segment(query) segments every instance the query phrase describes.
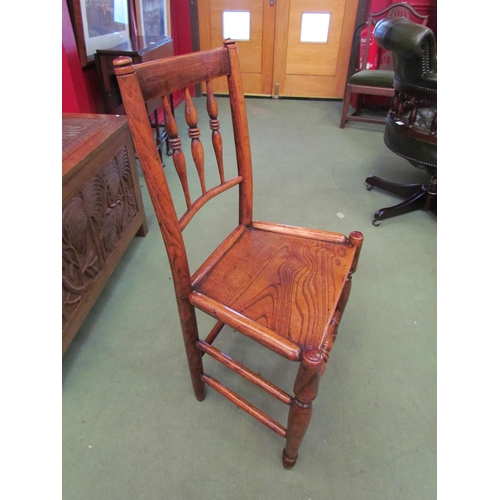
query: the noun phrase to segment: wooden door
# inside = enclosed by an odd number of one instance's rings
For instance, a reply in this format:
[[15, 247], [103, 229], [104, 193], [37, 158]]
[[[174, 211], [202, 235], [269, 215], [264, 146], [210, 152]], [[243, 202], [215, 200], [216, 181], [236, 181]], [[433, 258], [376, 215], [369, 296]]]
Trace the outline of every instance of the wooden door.
[[[278, 95], [285, 96], [342, 98], [344, 91], [358, 1], [354, 0], [291, 0], [283, 1], [277, 0], [276, 39], [274, 66], [274, 80], [279, 84]], [[306, 30], [310, 25], [312, 33]], [[317, 28], [313, 27], [316, 20]]]
[[[358, 0], [198, 0], [200, 43], [201, 51], [220, 46], [225, 34], [230, 33], [227, 22], [235, 12], [242, 20], [243, 33], [231, 37], [237, 39], [245, 94], [300, 97], [343, 98]], [[213, 87], [218, 94], [227, 92], [224, 82], [220, 81]]]
[[[242, 39], [237, 36], [231, 36], [238, 44], [243, 84], [245, 93], [259, 95], [272, 95], [272, 82], [275, 18], [275, 9], [269, 0], [198, 0], [198, 6], [200, 45], [201, 50], [205, 50], [220, 47], [226, 35], [231, 34], [231, 29], [224, 33], [223, 19], [224, 13], [249, 13], [247, 19], [243, 19], [243, 24], [248, 18], [249, 26], [249, 40]], [[213, 91], [217, 93], [227, 93], [227, 86], [222, 78], [213, 82]], [[241, 37], [247, 38], [244, 32]]]

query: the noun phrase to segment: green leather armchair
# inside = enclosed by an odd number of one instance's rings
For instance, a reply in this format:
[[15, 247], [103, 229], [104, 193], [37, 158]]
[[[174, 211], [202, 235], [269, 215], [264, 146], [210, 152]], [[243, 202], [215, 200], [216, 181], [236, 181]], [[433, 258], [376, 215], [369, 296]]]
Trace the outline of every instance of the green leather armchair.
[[405, 18], [382, 19], [376, 26], [374, 32], [376, 44], [392, 52], [394, 68], [394, 83], [395, 93], [393, 102], [386, 118], [384, 141], [387, 147], [396, 154], [408, 160], [413, 166], [430, 171], [431, 178], [428, 184], [397, 184], [383, 180], [375, 176], [369, 176], [366, 180], [368, 190], [377, 187], [407, 199], [395, 206], [378, 210], [374, 215], [373, 225], [378, 225], [385, 219], [420, 209], [437, 213], [437, 68], [435, 36], [429, 28], [414, 23]]
[[[358, 62], [358, 51], [360, 51], [360, 30], [365, 27], [367, 35], [371, 33], [373, 26], [382, 19], [400, 17], [411, 19], [425, 26], [429, 16], [417, 13], [414, 8], [405, 2], [391, 4], [380, 12], [370, 13], [367, 21], [356, 28], [353, 39], [353, 50], [351, 57], [355, 54], [357, 70], [347, 80], [344, 93], [343, 106], [341, 114], [340, 129], [344, 128], [347, 121], [384, 124], [386, 120], [373, 116], [362, 116], [364, 96], [380, 96], [389, 99], [393, 97], [394, 93], [393, 83], [394, 73], [392, 69], [370, 69], [368, 63], [368, 47], [363, 50], [362, 60]], [[352, 96], [355, 110], [352, 114], [348, 113]], [[382, 51], [380, 47], [378, 57], [382, 56]]]

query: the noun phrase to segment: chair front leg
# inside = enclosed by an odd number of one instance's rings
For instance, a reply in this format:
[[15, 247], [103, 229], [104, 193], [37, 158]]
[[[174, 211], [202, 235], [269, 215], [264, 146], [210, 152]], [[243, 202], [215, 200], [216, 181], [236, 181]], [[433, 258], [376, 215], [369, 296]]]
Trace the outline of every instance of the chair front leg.
[[325, 363], [323, 353], [318, 349], [311, 347], [307, 347], [304, 351], [294, 386], [294, 391], [295, 397], [289, 411], [287, 432], [286, 439], [286, 445], [283, 451], [282, 460], [284, 467], [288, 469], [292, 468], [295, 464], [298, 457], [298, 451], [311, 419], [312, 411], [312, 401], [316, 398], [319, 386], [319, 380], [324, 370]]
[[355, 112], [352, 114], [355, 116], [360, 116], [362, 112], [363, 98], [363, 94], [357, 93], [356, 92], [355, 99]]

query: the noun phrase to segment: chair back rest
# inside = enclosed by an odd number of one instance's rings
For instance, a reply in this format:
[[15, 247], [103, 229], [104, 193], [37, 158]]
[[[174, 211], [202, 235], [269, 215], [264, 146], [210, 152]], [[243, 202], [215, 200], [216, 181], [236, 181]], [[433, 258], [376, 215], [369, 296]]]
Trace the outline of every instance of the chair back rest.
[[374, 30], [375, 40], [379, 46], [393, 52], [395, 83], [426, 92], [437, 93], [437, 66], [435, 38], [433, 32], [427, 27], [413, 23], [405, 18], [400, 17], [389, 19], [384, 19], [378, 22]]
[[[177, 299], [188, 296], [191, 291], [190, 271], [182, 232], [195, 215], [209, 200], [235, 186], [239, 186], [239, 224], [248, 225], [252, 222], [252, 167], [246, 111], [240, 72], [237, 45], [232, 41], [226, 40], [222, 48], [162, 59], [134, 65], [129, 57], [119, 57], [114, 62], [115, 72], [139, 161], [151, 198], [169, 258]], [[166, 131], [174, 165], [182, 187], [185, 209], [179, 210], [179, 217], [152, 132], [146, 103], [154, 99], [161, 99]], [[223, 158], [223, 147], [217, 105], [210, 81], [220, 77], [227, 77], [236, 155], [237, 175], [227, 180]], [[206, 85], [206, 105], [212, 137], [212, 149], [216, 158], [212, 163], [218, 170], [218, 179], [215, 186], [208, 188], [205, 173], [205, 152], [200, 137], [197, 112], [192, 100], [189, 88], [200, 83]], [[191, 153], [199, 184], [198, 188], [190, 186], [186, 159], [179, 136], [179, 130], [170, 99], [172, 93], [179, 90], [185, 93], [185, 119], [188, 126]]]
[[[402, 17], [412, 20], [419, 21], [421, 25], [426, 26], [429, 15], [421, 15], [410, 5], [405, 2], [392, 4], [379, 12], [369, 14], [367, 22], [363, 25], [367, 25], [367, 32], [366, 41], [361, 64], [359, 69], [362, 70], [367, 69], [368, 63], [368, 56], [369, 52], [367, 46], [374, 26], [383, 19], [387, 18]], [[392, 60], [388, 52], [384, 57], [383, 50], [380, 46], [378, 50], [379, 69], [392, 69]]]

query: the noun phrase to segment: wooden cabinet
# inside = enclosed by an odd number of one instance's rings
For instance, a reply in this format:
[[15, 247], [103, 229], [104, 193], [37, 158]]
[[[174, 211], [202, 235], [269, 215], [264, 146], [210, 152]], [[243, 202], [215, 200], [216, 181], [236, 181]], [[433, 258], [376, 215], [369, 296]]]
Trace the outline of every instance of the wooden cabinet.
[[96, 51], [95, 58], [97, 73], [100, 80], [103, 93], [105, 108], [107, 113], [114, 114], [124, 114], [122, 103], [117, 81], [114, 73], [113, 60], [120, 56], [126, 56], [131, 57], [134, 64], [150, 61], [174, 55], [172, 38], [162, 36], [152, 36], [146, 37], [140, 36], [133, 40], [131, 39], [116, 46], [106, 49], [100, 49]]
[[64, 354], [134, 236], [147, 236], [147, 225], [136, 166], [134, 150], [126, 117], [113, 115], [62, 114], [62, 344], [62, 353]]

